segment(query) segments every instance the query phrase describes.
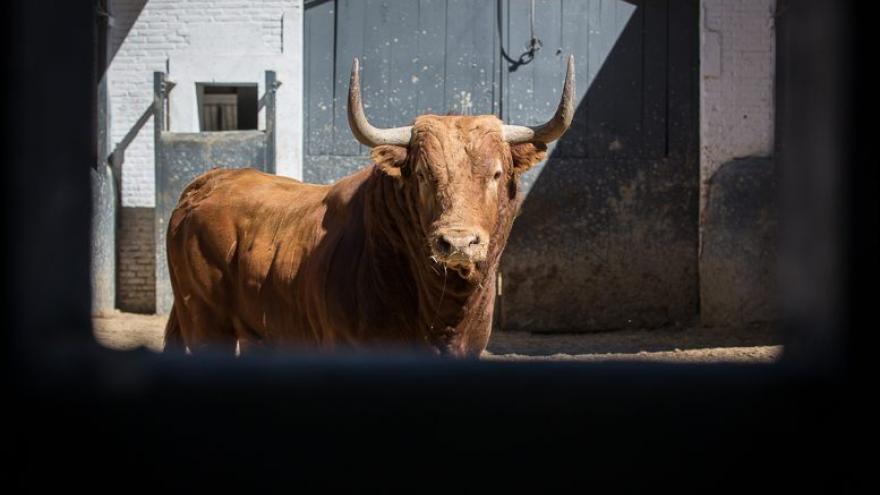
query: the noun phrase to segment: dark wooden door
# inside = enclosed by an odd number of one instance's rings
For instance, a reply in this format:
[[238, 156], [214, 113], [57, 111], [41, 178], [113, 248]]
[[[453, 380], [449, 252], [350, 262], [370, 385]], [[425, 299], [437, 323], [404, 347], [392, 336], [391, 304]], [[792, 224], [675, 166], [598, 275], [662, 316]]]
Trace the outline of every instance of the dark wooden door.
[[[536, 1], [534, 31], [544, 44], [532, 63], [504, 72], [502, 114], [507, 121], [534, 123], [546, 118], [558, 101], [560, 76], [567, 53], [575, 54], [579, 103], [573, 126], [555, 146], [547, 162], [523, 177], [529, 191], [503, 259], [503, 309], [501, 316], [505, 328], [553, 331], [572, 331], [685, 324], [698, 314], [698, 277], [697, 266], [699, 166], [698, 161], [698, 3], [694, 1]], [[529, 1], [510, 1], [504, 15], [505, 48], [512, 50], [525, 44], [529, 35]]]
[[469, 114], [496, 113], [499, 99], [497, 76], [499, 63], [495, 24], [496, 2], [484, 0], [338, 0], [307, 3], [305, 21], [305, 97], [304, 180], [312, 182], [330, 182], [368, 164], [367, 150], [353, 139], [347, 123], [347, 93], [352, 59], [360, 57], [365, 110], [374, 125], [390, 127], [411, 123], [417, 115], [428, 113], [444, 114], [451, 111]]

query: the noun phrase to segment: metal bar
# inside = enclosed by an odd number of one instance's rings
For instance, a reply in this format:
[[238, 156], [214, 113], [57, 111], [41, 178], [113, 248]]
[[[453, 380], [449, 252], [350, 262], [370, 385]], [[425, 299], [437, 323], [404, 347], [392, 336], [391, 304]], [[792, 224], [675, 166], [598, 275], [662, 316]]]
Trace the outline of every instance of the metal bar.
[[164, 129], [164, 112], [165, 82], [165, 74], [161, 72], [154, 72], [154, 96], [152, 108], [154, 113], [154, 122], [155, 138], [158, 143], [159, 134], [166, 129]]
[[265, 113], [266, 125], [266, 171], [273, 174], [276, 173], [276, 92], [281, 83], [276, 80], [276, 71], [265, 71], [265, 80], [266, 92], [264, 96], [266, 115]]
[[[156, 106], [155, 101], [146, 107], [144, 111], [120, 142], [116, 144], [112, 152], [107, 156], [107, 160], [113, 170], [117, 180], [117, 186], [121, 189], [121, 168], [125, 158], [125, 153], [127, 149], [139, 133], [148, 120], [154, 115]], [[164, 93], [170, 92], [176, 84], [172, 81], [164, 80], [165, 88]]]
[[[154, 75], [153, 102], [152, 106], [154, 126], [154, 174], [156, 187], [155, 192], [155, 201], [157, 206], [161, 204], [161, 188], [157, 186], [164, 183], [164, 168], [161, 162], [162, 157], [161, 140], [162, 133], [165, 129], [165, 73], [156, 71]], [[169, 313], [171, 305], [165, 303], [169, 299], [165, 294], [170, 291], [170, 285], [167, 279], [167, 266], [164, 258], [165, 254], [164, 243], [159, 241], [164, 239], [164, 226], [159, 212], [155, 212], [154, 223], [153, 221], [156, 242], [155, 257], [155, 278], [156, 282], [155, 299], [156, 312], [160, 314]]]

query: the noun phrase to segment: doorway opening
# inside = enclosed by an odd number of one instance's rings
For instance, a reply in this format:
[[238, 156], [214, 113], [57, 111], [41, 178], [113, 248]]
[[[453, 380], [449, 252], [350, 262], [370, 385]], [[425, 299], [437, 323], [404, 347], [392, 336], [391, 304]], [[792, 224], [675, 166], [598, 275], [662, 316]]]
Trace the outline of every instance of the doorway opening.
[[202, 132], [232, 131], [239, 130], [256, 130], [258, 125], [258, 84], [197, 83], [197, 94], [199, 109], [199, 127]]

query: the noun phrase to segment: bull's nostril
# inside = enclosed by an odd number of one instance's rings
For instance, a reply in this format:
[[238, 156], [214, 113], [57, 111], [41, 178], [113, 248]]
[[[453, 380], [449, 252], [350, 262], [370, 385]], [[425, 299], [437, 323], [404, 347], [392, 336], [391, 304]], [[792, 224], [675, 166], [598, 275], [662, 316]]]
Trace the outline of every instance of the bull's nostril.
[[481, 239], [478, 233], [472, 236], [472, 237], [469, 244], [472, 245], [477, 245], [481, 243]]
[[440, 253], [445, 255], [449, 254], [452, 250], [452, 244], [447, 240], [443, 237], [439, 237], [437, 241], [437, 246]]

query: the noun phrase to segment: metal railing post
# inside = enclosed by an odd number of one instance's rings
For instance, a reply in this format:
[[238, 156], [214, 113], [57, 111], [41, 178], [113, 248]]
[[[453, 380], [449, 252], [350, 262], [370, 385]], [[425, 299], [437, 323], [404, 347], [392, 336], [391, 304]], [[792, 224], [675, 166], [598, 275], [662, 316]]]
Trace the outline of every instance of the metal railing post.
[[276, 174], [276, 92], [281, 83], [277, 80], [275, 71], [265, 71], [265, 108], [266, 112], [265, 116], [266, 128], [266, 172]]

